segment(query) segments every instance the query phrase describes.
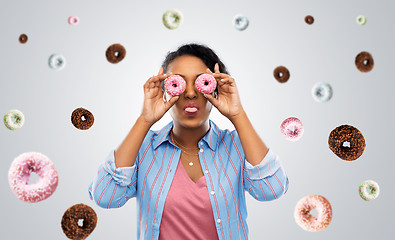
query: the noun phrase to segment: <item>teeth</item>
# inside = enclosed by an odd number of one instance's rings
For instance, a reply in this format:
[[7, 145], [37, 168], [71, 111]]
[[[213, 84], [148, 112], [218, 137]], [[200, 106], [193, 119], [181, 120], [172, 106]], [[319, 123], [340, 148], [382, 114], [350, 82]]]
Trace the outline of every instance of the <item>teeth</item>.
[[185, 108], [185, 111], [190, 112], [194, 112], [198, 111], [198, 109], [194, 107], [189, 107]]

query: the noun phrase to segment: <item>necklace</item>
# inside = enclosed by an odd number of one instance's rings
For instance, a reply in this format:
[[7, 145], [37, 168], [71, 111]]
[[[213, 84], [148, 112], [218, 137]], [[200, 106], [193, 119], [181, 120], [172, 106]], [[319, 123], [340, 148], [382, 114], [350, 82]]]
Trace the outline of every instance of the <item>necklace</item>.
[[[173, 134], [173, 131], [171, 131], [170, 134], [171, 139], [175, 142], [177, 146], [179, 146], [182, 151], [183, 152], [188, 155], [197, 156], [198, 156], [198, 153], [194, 154], [189, 153], [184, 150], [185, 149], [195, 149], [196, 151], [196, 148], [187, 148], [176, 141]], [[193, 162], [191, 160], [189, 163], [189, 166], [193, 166]], [[199, 159], [199, 157], [195, 158], [193, 160]], [[188, 159], [187, 159], [188, 161], [190, 160]], [[185, 154], [184, 157], [185, 159]]]

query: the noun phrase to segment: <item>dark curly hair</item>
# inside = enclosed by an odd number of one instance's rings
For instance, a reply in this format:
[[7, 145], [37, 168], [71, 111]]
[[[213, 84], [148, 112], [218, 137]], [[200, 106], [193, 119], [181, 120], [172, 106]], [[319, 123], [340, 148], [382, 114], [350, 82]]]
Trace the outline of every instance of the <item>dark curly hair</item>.
[[[214, 73], [214, 65], [218, 62], [220, 72], [223, 73], [229, 74], [229, 73], [226, 67], [213, 50], [204, 44], [190, 43], [189, 44], [185, 44], [179, 47], [176, 51], [172, 52], [168, 52], [166, 57], [162, 64], [163, 72], [166, 73], [169, 65], [175, 58], [186, 55], [195, 56], [201, 59], [210, 70]], [[164, 91], [164, 80], [161, 83], [162, 90]], [[216, 88], [214, 92], [217, 96], [219, 90]]]

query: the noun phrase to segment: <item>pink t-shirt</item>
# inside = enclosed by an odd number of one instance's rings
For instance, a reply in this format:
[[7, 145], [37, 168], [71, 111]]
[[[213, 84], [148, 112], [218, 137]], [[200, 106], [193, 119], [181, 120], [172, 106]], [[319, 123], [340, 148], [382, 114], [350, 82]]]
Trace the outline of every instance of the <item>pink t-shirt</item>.
[[166, 198], [160, 226], [159, 240], [183, 240], [187, 239], [202, 240], [213, 240], [218, 239], [217, 230], [208, 193], [205, 176], [202, 176], [195, 184], [189, 176], [180, 160], [168, 194]]

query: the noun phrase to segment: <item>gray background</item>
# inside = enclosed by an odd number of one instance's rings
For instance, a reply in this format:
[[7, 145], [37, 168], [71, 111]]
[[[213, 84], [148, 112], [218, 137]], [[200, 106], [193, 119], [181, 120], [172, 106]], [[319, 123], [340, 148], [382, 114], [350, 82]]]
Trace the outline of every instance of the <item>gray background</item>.
[[[86, 203], [98, 213], [98, 225], [88, 239], [136, 239], [136, 202], [133, 198], [123, 208], [110, 210], [102, 209], [89, 199], [87, 190], [99, 166], [112, 149], [118, 147], [141, 112], [143, 101], [143, 85], [148, 78], [157, 73], [166, 53], [174, 50], [183, 43], [194, 42], [203, 43], [213, 48], [226, 65], [238, 86], [242, 104], [255, 128], [265, 143], [279, 155], [291, 182], [288, 193], [277, 201], [259, 202], [246, 193], [250, 239], [372, 239], [391, 239], [395, 232], [393, 177], [394, 159], [392, 154], [394, 130], [391, 122], [394, 118], [393, 75], [395, 1], [342, 0], [320, 1], [273, 1], [118, 1], [14, 1], [1, 1], [0, 12], [1, 41], [0, 48], [1, 77], [0, 112], [4, 114], [11, 109], [18, 109], [25, 114], [25, 124], [20, 130], [10, 131], [3, 124], [0, 128], [0, 139], [2, 158], [0, 162], [1, 217], [1, 239], [67, 239], [60, 227], [61, 217], [66, 209], [75, 203]], [[18, 200], [8, 186], [8, 170], [14, 158], [28, 151], [42, 152], [52, 160], [59, 172], [59, 185], [54, 194], [42, 202], [31, 204]], [[329, 200], [333, 209], [333, 219], [328, 228], [318, 233], [306, 232], [295, 223], [293, 212], [298, 199], [311, 194], [321, 194]], [[354, 162], [343, 161], [330, 151], [327, 142], [330, 131], [343, 123], [357, 127], [365, 137], [367, 146], [362, 156]], [[280, 133], [280, 122], [291, 116], [298, 117], [306, 128], [302, 138], [296, 142], [287, 141]], [[82, 106], [94, 113], [95, 123], [88, 131], [77, 130], [70, 122], [71, 111]], [[365, 202], [358, 195], [358, 184], [370, 178], [380, 185], [381, 193], [373, 202]], [[315, 102], [311, 94], [312, 85], [321, 81], [330, 82], [334, 91], [333, 99], [326, 103]], [[173, 7], [184, 14], [184, 23], [177, 30], [168, 30], [162, 23], [162, 14]], [[373, 56], [376, 65], [370, 73], [361, 73], [354, 65], [355, 56], [362, 51], [369, 51]], [[105, 51], [112, 43], [120, 43], [128, 50], [125, 59], [117, 64], [110, 64], [105, 57]], [[66, 67], [59, 72], [48, 68], [48, 57], [54, 53], [61, 53], [66, 59]], [[284, 64], [292, 74], [288, 83], [280, 84], [273, 78], [273, 69]], [[237, 31], [232, 24], [235, 14], [244, 14], [251, 22], [246, 31]], [[235, 129], [214, 107], [210, 117], [223, 129]], [[152, 129], [159, 129], [172, 119], [167, 113]], [[77, 15], [81, 22], [76, 26], [68, 25], [67, 20], [70, 15]], [[365, 27], [356, 23], [356, 17], [362, 13], [368, 18]], [[20, 44], [17, 39], [22, 32], [29, 36], [27, 44]], [[313, 25], [304, 23], [304, 17], [310, 14], [316, 19]]]

